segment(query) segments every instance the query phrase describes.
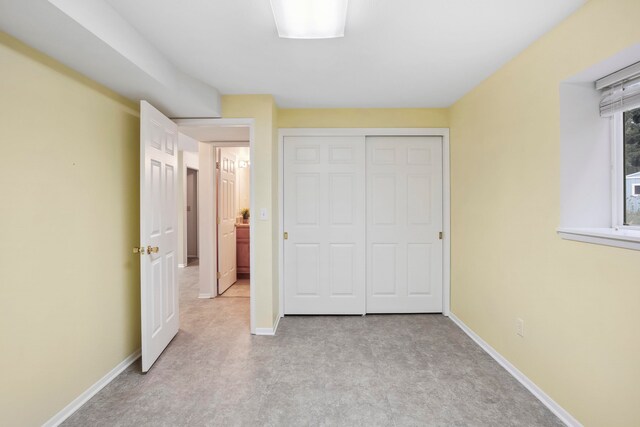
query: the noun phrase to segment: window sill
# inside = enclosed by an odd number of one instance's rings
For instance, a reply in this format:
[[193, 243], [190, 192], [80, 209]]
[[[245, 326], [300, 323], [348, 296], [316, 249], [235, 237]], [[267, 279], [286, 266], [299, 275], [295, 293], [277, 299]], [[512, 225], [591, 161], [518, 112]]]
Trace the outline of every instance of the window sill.
[[600, 228], [558, 228], [557, 232], [561, 238], [568, 240], [577, 241], [588, 243], [597, 244], [635, 250], [640, 250], [640, 230], [628, 229]]

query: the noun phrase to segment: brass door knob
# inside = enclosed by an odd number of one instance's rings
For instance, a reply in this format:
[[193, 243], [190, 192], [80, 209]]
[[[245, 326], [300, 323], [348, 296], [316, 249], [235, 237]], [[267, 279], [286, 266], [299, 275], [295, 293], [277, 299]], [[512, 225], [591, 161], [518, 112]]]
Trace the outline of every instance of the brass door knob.
[[145, 254], [145, 248], [143, 247], [134, 247], [133, 249], [133, 253], [136, 254], [141, 254], [139, 255]]
[[147, 249], [147, 253], [149, 254], [154, 253], [158, 253], [159, 251], [159, 247], [154, 247], [148, 246]]

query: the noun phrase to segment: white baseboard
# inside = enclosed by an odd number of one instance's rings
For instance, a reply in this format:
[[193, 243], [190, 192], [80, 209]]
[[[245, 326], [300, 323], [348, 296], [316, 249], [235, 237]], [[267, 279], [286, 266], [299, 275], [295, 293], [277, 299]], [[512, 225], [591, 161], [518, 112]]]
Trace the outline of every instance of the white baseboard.
[[272, 336], [276, 334], [276, 331], [279, 324], [280, 317], [277, 317], [274, 325], [273, 328], [256, 328], [255, 333], [255, 335]]
[[178, 266], [178, 268], [185, 268], [186, 266], [186, 264], [183, 264], [179, 263]]
[[582, 427], [582, 424], [556, 402], [532, 381], [492, 347], [451, 312], [448, 317], [456, 324], [487, 353], [503, 367], [508, 372], [525, 387], [541, 402], [565, 424], [570, 427]]
[[200, 293], [198, 296], [199, 299], [211, 299], [212, 297], [213, 296], [209, 293]]
[[108, 373], [91, 386], [59, 412], [46, 422], [43, 425], [43, 427], [57, 427], [102, 389], [107, 385], [122, 372], [139, 358], [141, 353], [139, 349], [121, 362]]

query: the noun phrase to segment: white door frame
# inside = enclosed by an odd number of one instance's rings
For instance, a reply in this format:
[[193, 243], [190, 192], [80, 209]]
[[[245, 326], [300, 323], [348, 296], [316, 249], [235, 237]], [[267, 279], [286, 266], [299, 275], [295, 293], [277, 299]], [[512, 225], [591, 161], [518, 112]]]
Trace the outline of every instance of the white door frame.
[[451, 254], [450, 250], [451, 244], [450, 221], [451, 204], [450, 197], [450, 155], [449, 128], [280, 128], [278, 136], [279, 161], [278, 178], [279, 230], [278, 246], [279, 256], [279, 277], [280, 317], [284, 317], [284, 243], [283, 239], [284, 227], [284, 138], [288, 136], [360, 136], [365, 138], [369, 136], [436, 136], [442, 138], [443, 172], [443, 294], [443, 315], [449, 316], [450, 310], [450, 283], [451, 267], [450, 262]]
[[[254, 165], [254, 150], [255, 144], [254, 135], [255, 119], [251, 118], [226, 119], [223, 118], [219, 119], [178, 119], [174, 120], [179, 128], [188, 127], [201, 127], [205, 126], [222, 127], [249, 127], [249, 134], [250, 164]], [[250, 239], [250, 246], [250, 284], [250, 333], [254, 335], [256, 330], [255, 319], [255, 310], [256, 306], [255, 293], [255, 239]], [[201, 268], [208, 265], [214, 266], [214, 271], [217, 271], [217, 250], [214, 243], [211, 259], [204, 259], [200, 256], [199, 263]], [[256, 212], [254, 192], [254, 184], [255, 176], [253, 167], [250, 167], [250, 212]], [[211, 299], [217, 297], [217, 280], [212, 280], [208, 287], [210, 291], [209, 296]], [[215, 153], [215, 148], [211, 154], [214, 158], [210, 159], [214, 169], [212, 172], [213, 177], [212, 188], [216, 188]], [[213, 202], [213, 210], [208, 216], [212, 222], [214, 217], [217, 213], [217, 199], [212, 194]], [[250, 235], [255, 237], [254, 220], [250, 224]], [[208, 143], [215, 147], [220, 147], [219, 142], [215, 142], [201, 141], [204, 143]], [[244, 142], [239, 141], [235, 143], [239, 146]], [[199, 184], [202, 185], [202, 178], [199, 176]], [[199, 234], [199, 241], [202, 241], [203, 236]], [[204, 228], [199, 225], [199, 232]], [[213, 237], [217, 237], [215, 233]]]

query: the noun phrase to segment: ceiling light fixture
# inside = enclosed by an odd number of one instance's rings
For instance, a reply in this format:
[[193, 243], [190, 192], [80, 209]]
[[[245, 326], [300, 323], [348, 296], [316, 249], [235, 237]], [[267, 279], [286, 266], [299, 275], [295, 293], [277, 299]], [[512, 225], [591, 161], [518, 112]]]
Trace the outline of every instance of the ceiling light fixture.
[[314, 39], [335, 38], [344, 36], [348, 0], [270, 0], [279, 36], [283, 38]]

